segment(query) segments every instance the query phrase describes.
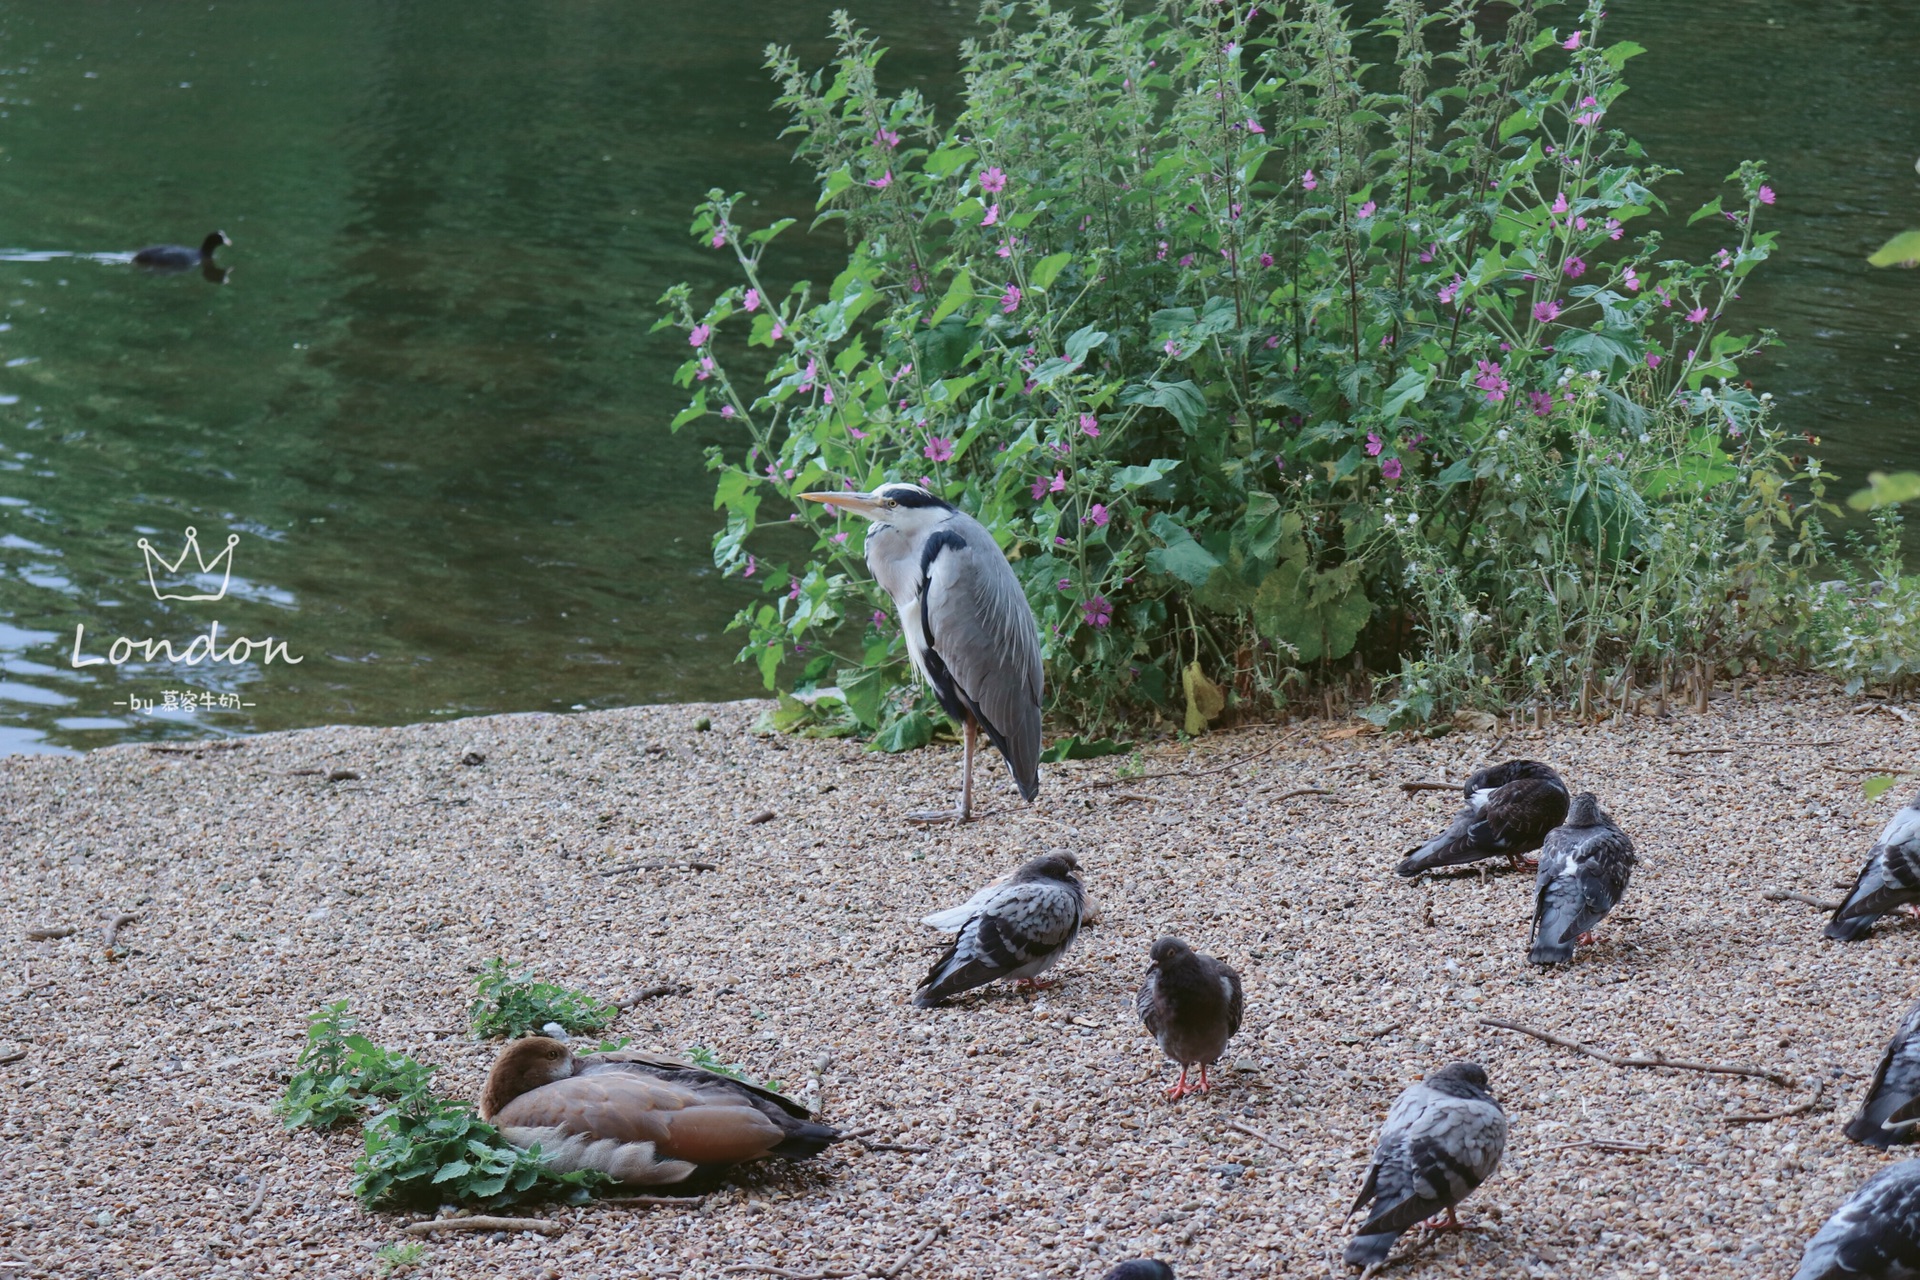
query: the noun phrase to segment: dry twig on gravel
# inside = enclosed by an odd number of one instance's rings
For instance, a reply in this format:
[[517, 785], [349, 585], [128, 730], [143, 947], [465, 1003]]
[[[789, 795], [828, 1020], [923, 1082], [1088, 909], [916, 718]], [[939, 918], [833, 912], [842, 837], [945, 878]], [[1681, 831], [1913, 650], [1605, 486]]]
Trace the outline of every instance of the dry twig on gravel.
[[29, 1050], [24, 1047], [13, 1052], [0, 1057], [0, 1066], [10, 1065], [20, 1061], [27, 1057]]
[[34, 941], [61, 939], [72, 935], [78, 931], [74, 926], [39, 926], [27, 928], [24, 932], [25, 940]]
[[713, 871], [718, 869], [717, 864], [683, 859], [630, 863], [617, 867], [596, 872], [600, 877], [613, 877], [639, 871], [645, 871], [684, 867], [691, 871]]
[[616, 1008], [628, 1009], [650, 999], [671, 995], [686, 994], [693, 988], [687, 983], [663, 983], [645, 988], [622, 1000], [616, 1002]]
[[737, 1264], [723, 1269], [722, 1274], [761, 1274], [784, 1278], [784, 1280], [843, 1280], [860, 1274], [854, 1271], [840, 1270], [809, 1272], [800, 1272], [765, 1264]]
[[1797, 1105], [1769, 1113], [1757, 1114], [1738, 1114], [1724, 1117], [1727, 1124], [1762, 1123], [1809, 1113], [1818, 1108], [1828, 1083], [1824, 1078], [1817, 1082], [1812, 1095], [1805, 1101]]
[[1256, 1139], [1271, 1145], [1279, 1145], [1275, 1139], [1270, 1135], [1249, 1125], [1244, 1124], [1238, 1121], [1229, 1121], [1226, 1127], [1231, 1130]]
[[116, 945], [120, 929], [126, 925], [136, 922], [139, 917], [134, 913], [120, 913], [113, 917], [106, 926], [103, 937], [105, 949], [111, 954]]
[[260, 1210], [270, 1185], [270, 1179], [263, 1176], [259, 1182], [254, 1195], [246, 1208], [236, 1218], [237, 1224], [243, 1224], [247, 1222]]
[[1263, 758], [1279, 748], [1284, 743], [1283, 738], [1261, 750], [1213, 768], [1197, 770], [1176, 770], [1149, 772], [1127, 777], [1120, 777], [1083, 783], [1078, 789], [1103, 789], [1150, 780], [1181, 777], [1201, 777], [1225, 772]]
[[1754, 1066], [1700, 1063], [1655, 1057], [1651, 1058], [1623, 1058], [1575, 1041], [1497, 1018], [1480, 1018], [1479, 1025], [1521, 1033], [1554, 1045], [1571, 1049], [1613, 1066], [1625, 1068], [1667, 1068], [1764, 1079], [1783, 1087], [1792, 1088], [1793, 1079], [1781, 1073]]
[[1441, 781], [1406, 781], [1399, 784], [1402, 791], [1407, 794], [1430, 791], [1441, 792], [1458, 792], [1461, 788], [1461, 784]]
[[856, 1136], [852, 1139], [868, 1150], [917, 1154], [926, 1154], [932, 1151], [931, 1147], [875, 1141], [864, 1137]]
[[1656, 1153], [1669, 1151], [1667, 1147], [1651, 1144], [1609, 1139], [1587, 1139], [1558, 1144], [1538, 1149], [1533, 1154], [1542, 1154], [1555, 1151], [1582, 1148], [1621, 1153]]
[[1767, 901], [1797, 901], [1824, 911], [1833, 911], [1842, 906], [1843, 902], [1822, 900], [1795, 891], [1767, 891], [1761, 895]]
[[1301, 788], [1288, 791], [1275, 798], [1272, 803], [1277, 804], [1294, 798], [1305, 797], [1326, 797], [1334, 794], [1331, 790], [1320, 788]]
[[929, 1228], [893, 1265], [880, 1269], [868, 1267], [868, 1275], [883, 1280], [891, 1280], [902, 1272], [915, 1258], [935, 1241], [943, 1231], [942, 1227]]
[[524, 1231], [550, 1235], [563, 1234], [566, 1229], [563, 1224], [552, 1220], [485, 1216], [470, 1216], [433, 1219], [409, 1224], [400, 1229], [405, 1234], [424, 1236], [442, 1232]]
[[620, 1197], [596, 1197], [594, 1204], [622, 1206], [649, 1206], [691, 1208], [697, 1209], [704, 1206], [708, 1197], [704, 1195], [691, 1197], [658, 1196], [652, 1195], [636, 1195]]

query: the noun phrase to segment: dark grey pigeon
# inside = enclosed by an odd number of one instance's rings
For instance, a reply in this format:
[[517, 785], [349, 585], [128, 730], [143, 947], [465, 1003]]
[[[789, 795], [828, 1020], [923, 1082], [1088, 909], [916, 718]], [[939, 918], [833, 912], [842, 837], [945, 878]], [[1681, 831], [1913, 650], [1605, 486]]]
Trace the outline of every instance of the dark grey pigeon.
[[1503, 1154], [1508, 1125], [1501, 1107], [1488, 1091], [1484, 1068], [1472, 1062], [1457, 1062], [1442, 1068], [1402, 1093], [1389, 1112], [1364, 1184], [1348, 1216], [1371, 1202], [1374, 1208], [1344, 1252], [1348, 1265], [1363, 1268], [1385, 1261], [1398, 1237], [1406, 1230], [1445, 1210], [1448, 1230], [1460, 1228], [1453, 1207], [1492, 1174]]
[[[1240, 1028], [1243, 1011], [1243, 992], [1238, 972], [1207, 954], [1195, 952], [1181, 939], [1166, 936], [1155, 943], [1150, 954], [1152, 963], [1135, 1001], [1139, 1015], [1168, 1058], [1181, 1067], [1180, 1080], [1166, 1091], [1170, 1100], [1210, 1089], [1206, 1069], [1222, 1055], [1230, 1037]], [[1201, 1076], [1198, 1086], [1187, 1086], [1188, 1067], [1198, 1064]]]
[[1624, 893], [1637, 860], [1630, 839], [1600, 807], [1593, 793], [1582, 793], [1573, 799], [1566, 821], [1546, 836], [1536, 875], [1536, 899], [1528, 958], [1534, 964], [1555, 964], [1572, 960], [1576, 940], [1587, 941], [1587, 935], [1613, 908]]
[[1854, 1141], [1880, 1148], [1915, 1142], [1917, 1126], [1901, 1126], [1900, 1122], [1920, 1114], [1920, 1037], [1920, 1001], [1916, 1002], [1907, 1012], [1894, 1036], [1888, 1043], [1860, 1110], [1844, 1131]]
[[1531, 760], [1514, 760], [1479, 771], [1462, 786], [1466, 804], [1443, 833], [1408, 854], [1395, 870], [1406, 878], [1434, 868], [1466, 864], [1502, 854], [1517, 866], [1522, 864], [1522, 855], [1540, 848], [1548, 833], [1560, 824], [1567, 814], [1569, 793], [1563, 780], [1549, 765]]
[[1920, 1274], [1920, 1160], [1907, 1160], [1881, 1170], [1848, 1199], [1809, 1242], [1793, 1280], [1907, 1280]]
[[1084, 906], [1083, 886], [1073, 874], [1079, 867], [1072, 853], [1055, 853], [1029, 861], [1004, 881], [985, 889], [961, 907], [927, 917], [925, 922], [940, 928], [957, 930], [955, 941], [931, 968], [912, 998], [917, 1007], [937, 1007], [953, 996], [1002, 978], [1029, 982], [1051, 967], [1073, 942], [1081, 925]]
[[1104, 1280], [1176, 1280], [1174, 1271], [1166, 1263], [1156, 1260], [1136, 1259], [1123, 1262], [1105, 1275]]
[[1854, 885], [1825, 928], [1825, 937], [1851, 942], [1865, 936], [1876, 919], [1904, 905], [1920, 904], [1920, 795], [1898, 811], [1882, 831]]

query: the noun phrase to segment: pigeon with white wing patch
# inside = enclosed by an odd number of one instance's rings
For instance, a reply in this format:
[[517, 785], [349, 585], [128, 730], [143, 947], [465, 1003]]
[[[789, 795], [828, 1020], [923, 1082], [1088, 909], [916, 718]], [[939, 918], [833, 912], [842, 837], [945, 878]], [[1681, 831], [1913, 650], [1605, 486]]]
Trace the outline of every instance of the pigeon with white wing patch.
[[1875, 920], [1903, 906], [1920, 907], [1920, 795], [1897, 812], [1882, 831], [1854, 885], [1825, 928], [1825, 937], [1852, 942], [1866, 936]]
[[1808, 1243], [1793, 1280], [1909, 1280], [1920, 1273], [1920, 1158], [1883, 1168], [1842, 1205]]
[[1913, 1143], [1920, 1135], [1920, 1064], [1920, 1000], [1909, 1009], [1885, 1049], [1860, 1110], [1844, 1131], [1851, 1140], [1883, 1149], [1896, 1144]]
[[1565, 822], [1546, 837], [1536, 875], [1536, 899], [1528, 958], [1533, 964], [1559, 964], [1572, 959], [1576, 940], [1589, 943], [1591, 930], [1611, 911], [1624, 893], [1637, 860], [1630, 839], [1600, 807], [1593, 793], [1582, 793], [1574, 799]]
[[1403, 1092], [1389, 1112], [1363, 1186], [1348, 1216], [1371, 1203], [1374, 1208], [1344, 1252], [1347, 1265], [1363, 1268], [1385, 1261], [1401, 1233], [1444, 1210], [1445, 1224], [1428, 1224], [1436, 1229], [1461, 1229], [1453, 1208], [1495, 1171], [1504, 1151], [1508, 1125], [1503, 1110], [1488, 1091], [1484, 1068], [1472, 1062], [1457, 1062], [1442, 1068]]
[[961, 907], [927, 917], [925, 922], [949, 930], [961, 915], [954, 942], [932, 966], [913, 996], [915, 1006], [935, 1008], [954, 996], [1003, 978], [1031, 983], [1054, 964], [1075, 940], [1084, 916], [1084, 891], [1075, 874], [1079, 864], [1072, 853], [1055, 853], [1031, 860], [1004, 881], [980, 892]]
[[1445, 831], [1407, 855], [1395, 870], [1403, 877], [1411, 877], [1435, 868], [1465, 864], [1496, 856], [1507, 856], [1515, 866], [1523, 865], [1522, 855], [1540, 848], [1547, 835], [1565, 819], [1570, 797], [1565, 783], [1552, 767], [1533, 760], [1515, 760], [1481, 770], [1468, 779], [1462, 788], [1466, 803]]

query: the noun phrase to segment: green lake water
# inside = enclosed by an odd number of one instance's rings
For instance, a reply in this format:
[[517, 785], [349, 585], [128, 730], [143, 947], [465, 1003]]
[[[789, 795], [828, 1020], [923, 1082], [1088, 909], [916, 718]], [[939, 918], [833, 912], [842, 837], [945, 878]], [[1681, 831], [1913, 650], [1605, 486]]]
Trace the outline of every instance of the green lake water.
[[[668, 382], [684, 346], [649, 332], [659, 292], [679, 278], [716, 288], [724, 265], [685, 236], [689, 208], [710, 185], [750, 191], [764, 217], [806, 213], [813, 190], [782, 144], [759, 58], [768, 40], [823, 58], [828, 3], [491, 2], [126, 4], [51, 0], [0, 9], [0, 690], [0, 751], [60, 750], [152, 737], [750, 695], [759, 688], [724, 626], [750, 591], [712, 571], [710, 486], [700, 456], [718, 430], [664, 431], [685, 396]], [[1621, 0], [1612, 33], [1647, 45], [1616, 118], [1684, 175], [1665, 192], [1687, 208], [1747, 154], [1772, 163], [1783, 251], [1746, 291], [1744, 321], [1778, 328], [1788, 345], [1754, 374], [1850, 485], [1869, 469], [1920, 461], [1920, 273], [1870, 271], [1861, 259], [1893, 232], [1920, 224], [1920, 29], [1893, 6]], [[972, 5], [888, 0], [854, 7], [890, 48], [891, 78], [946, 95]], [[118, 636], [187, 642], [217, 621], [221, 640], [272, 638], [302, 660], [235, 667], [228, 684], [165, 662], [71, 667], [76, 627], [95, 658]], [[171, 561], [191, 525], [210, 556], [239, 534], [224, 600], [158, 600], [211, 591], [148, 573], [140, 538]], [[216, 226], [231, 235], [228, 282], [136, 272], [125, 255], [154, 240], [195, 244]], [[782, 274], [830, 275], [834, 245], [794, 241]], [[169, 711], [167, 692], [206, 691], [229, 706]]]

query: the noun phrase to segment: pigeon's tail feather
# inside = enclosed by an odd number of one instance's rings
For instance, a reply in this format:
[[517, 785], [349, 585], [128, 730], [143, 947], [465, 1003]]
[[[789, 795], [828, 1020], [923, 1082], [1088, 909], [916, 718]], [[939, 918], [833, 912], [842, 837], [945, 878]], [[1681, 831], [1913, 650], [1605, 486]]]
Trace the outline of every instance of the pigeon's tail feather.
[[1846, 1127], [1845, 1134], [1852, 1141], [1880, 1149], [1886, 1149], [1898, 1143], [1912, 1141], [1911, 1130], [1890, 1130], [1884, 1127], [1885, 1113], [1892, 1110], [1877, 1100], [1868, 1104]]
[[786, 1138], [770, 1154], [792, 1159], [803, 1159], [819, 1154], [829, 1146], [844, 1140], [840, 1130], [829, 1126], [806, 1122], [796, 1122], [790, 1129]]
[[1432, 869], [1471, 862], [1487, 856], [1488, 851], [1475, 848], [1467, 836], [1464, 822], [1457, 821], [1443, 833], [1408, 854], [1396, 868], [1397, 875], [1410, 878]]
[[1528, 953], [1529, 962], [1538, 965], [1565, 963], [1572, 959], [1574, 952], [1574, 938], [1578, 932], [1578, 903], [1556, 901], [1549, 895], [1541, 906], [1541, 915], [1536, 924], [1535, 935]]
[[1344, 1252], [1344, 1260], [1350, 1267], [1365, 1268], [1385, 1261], [1401, 1233], [1397, 1231], [1358, 1235], [1350, 1241]]
[[1823, 933], [1827, 938], [1845, 942], [1857, 941], [1867, 936], [1879, 915], [1857, 915], [1841, 918], [1836, 911], [1836, 916], [1825, 926]]
[[1529, 963], [1540, 965], [1557, 964], [1569, 962], [1573, 957], [1575, 948], [1572, 943], [1564, 940], [1558, 941], [1543, 936], [1535, 940], [1528, 953]]
[[927, 976], [922, 985], [914, 993], [913, 1002], [918, 1008], [936, 1008], [948, 999], [991, 982], [1001, 975], [999, 970], [976, 959], [964, 962], [956, 962], [954, 954], [950, 951]]

